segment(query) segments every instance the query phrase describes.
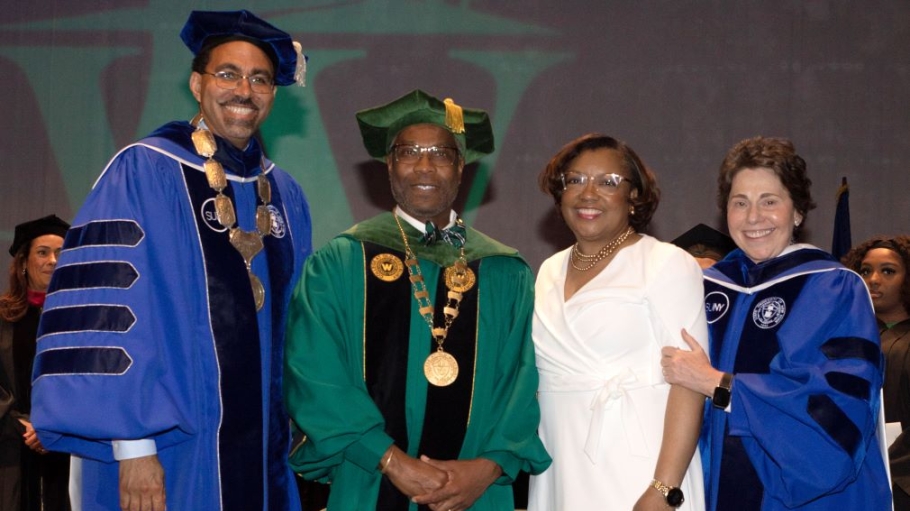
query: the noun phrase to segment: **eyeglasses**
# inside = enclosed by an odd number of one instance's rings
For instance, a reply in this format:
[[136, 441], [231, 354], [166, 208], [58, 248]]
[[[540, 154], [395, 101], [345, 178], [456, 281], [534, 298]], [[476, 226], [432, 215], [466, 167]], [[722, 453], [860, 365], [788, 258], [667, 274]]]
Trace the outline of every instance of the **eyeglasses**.
[[203, 72], [202, 74], [213, 76], [216, 84], [219, 88], [227, 90], [233, 90], [239, 87], [243, 79], [248, 80], [251, 90], [255, 93], [263, 94], [272, 92], [274, 88], [274, 81], [270, 77], [263, 75], [254, 75], [250, 76], [244, 75], [231, 71], [220, 71], [215, 73]]
[[408, 164], [412, 164], [419, 161], [423, 153], [427, 154], [431, 164], [439, 166], [452, 166], [458, 159], [459, 155], [457, 147], [441, 146], [436, 146], [422, 147], [417, 145], [407, 144], [397, 144], [392, 146], [392, 153], [396, 162]]
[[595, 176], [574, 172], [562, 173], [560, 177], [565, 192], [570, 192], [577, 193], [583, 191], [587, 186], [589, 182], [593, 182], [598, 193], [606, 195], [611, 195], [617, 192], [620, 184], [629, 179], [614, 173], [608, 173]]

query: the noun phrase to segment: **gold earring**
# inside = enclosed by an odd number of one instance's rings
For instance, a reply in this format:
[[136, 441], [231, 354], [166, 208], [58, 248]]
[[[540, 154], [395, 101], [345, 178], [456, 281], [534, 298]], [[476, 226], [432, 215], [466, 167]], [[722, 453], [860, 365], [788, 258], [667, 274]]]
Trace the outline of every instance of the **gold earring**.
[[634, 216], [635, 212], [635, 210], [634, 206], [630, 206], [629, 210], [629, 214], [632, 216]]

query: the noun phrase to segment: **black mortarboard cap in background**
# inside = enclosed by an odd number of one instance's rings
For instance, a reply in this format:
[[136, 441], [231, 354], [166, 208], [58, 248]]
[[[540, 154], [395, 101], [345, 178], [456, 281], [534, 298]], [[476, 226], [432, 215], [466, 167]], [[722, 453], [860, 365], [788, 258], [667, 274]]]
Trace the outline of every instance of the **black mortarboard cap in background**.
[[15, 227], [14, 238], [13, 242], [9, 249], [10, 256], [15, 256], [19, 249], [28, 244], [37, 237], [50, 234], [57, 235], [63, 238], [71, 225], [53, 214], [52, 214], [44, 217], [19, 224]]
[[693, 255], [697, 257], [703, 257], [716, 258], [709, 252], [715, 252], [719, 260], [726, 256], [728, 253], [736, 248], [734, 241], [727, 235], [707, 225], [700, 223], [676, 238], [671, 242]]

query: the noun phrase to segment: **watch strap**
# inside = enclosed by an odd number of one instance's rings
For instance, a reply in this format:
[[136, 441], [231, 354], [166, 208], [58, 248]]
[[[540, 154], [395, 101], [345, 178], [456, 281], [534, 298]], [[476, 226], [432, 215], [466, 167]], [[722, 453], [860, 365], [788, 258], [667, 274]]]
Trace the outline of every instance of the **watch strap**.
[[665, 497], [667, 496], [671, 487], [667, 485], [656, 479], [652, 479], [651, 483], [651, 487], [655, 488], [658, 491]]
[[682, 490], [677, 487], [669, 486], [656, 479], [652, 479], [651, 486], [663, 495], [668, 506], [675, 509], [679, 507], [685, 500]]
[[681, 489], [680, 489], [675, 486], [669, 486], [655, 479], [651, 479], [651, 487], [660, 492], [669, 507], [675, 509], [679, 508], [686, 499]]
[[715, 408], [724, 409], [729, 405], [731, 397], [732, 382], [733, 376], [731, 373], [724, 372], [720, 381], [714, 392], [712, 399], [712, 403]]

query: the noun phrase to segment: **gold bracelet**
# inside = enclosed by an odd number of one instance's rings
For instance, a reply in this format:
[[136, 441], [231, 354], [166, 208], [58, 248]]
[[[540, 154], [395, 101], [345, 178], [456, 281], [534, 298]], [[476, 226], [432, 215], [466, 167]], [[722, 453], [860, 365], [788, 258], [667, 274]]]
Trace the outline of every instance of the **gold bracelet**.
[[390, 447], [388, 456], [383, 460], [380, 461], [379, 467], [380, 473], [385, 474], [392, 459], [393, 451]]

